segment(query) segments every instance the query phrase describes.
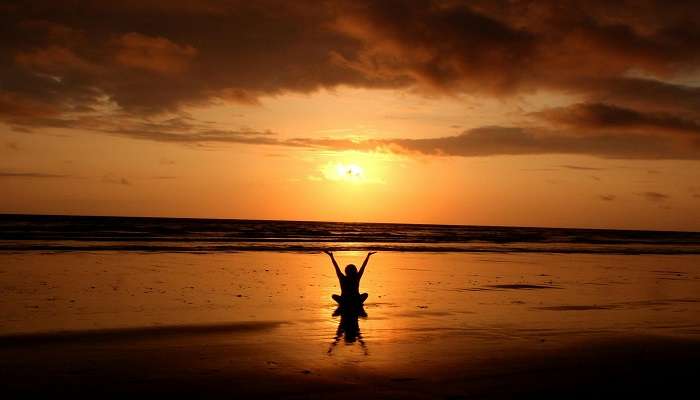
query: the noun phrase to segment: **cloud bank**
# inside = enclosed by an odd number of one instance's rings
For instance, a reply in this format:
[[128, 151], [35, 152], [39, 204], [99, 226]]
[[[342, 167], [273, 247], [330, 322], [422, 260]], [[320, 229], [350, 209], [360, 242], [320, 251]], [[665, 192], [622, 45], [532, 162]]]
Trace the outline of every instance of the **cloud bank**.
[[[452, 0], [380, 1], [338, 0], [304, 1], [130, 1], [86, 3], [41, 0], [4, 3], [0, 15], [0, 121], [18, 130], [35, 130], [48, 127], [72, 127], [148, 140], [189, 143], [222, 142], [350, 149], [386, 149], [435, 155], [470, 156], [480, 155], [565, 153], [627, 158], [700, 158], [700, 88], [691, 84], [700, 66], [700, 5], [691, 1], [466, 1]], [[410, 89], [429, 94], [468, 94], [501, 98], [543, 91], [575, 96], [579, 103], [537, 111], [534, 126], [482, 127], [451, 136], [426, 139], [402, 138], [357, 142], [311, 137], [283, 141], [266, 131], [233, 131], [180, 119], [183, 107], [221, 101], [256, 103], [260, 97], [291, 92], [306, 93], [339, 86]], [[153, 118], [168, 112], [177, 116], [174, 121], [153, 125]], [[115, 108], [120, 118], [110, 122]]]

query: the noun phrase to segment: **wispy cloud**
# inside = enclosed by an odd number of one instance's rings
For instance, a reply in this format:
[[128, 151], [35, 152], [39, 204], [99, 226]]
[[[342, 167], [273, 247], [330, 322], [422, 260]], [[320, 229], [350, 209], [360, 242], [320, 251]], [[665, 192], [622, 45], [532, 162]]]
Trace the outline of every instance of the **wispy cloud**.
[[130, 186], [132, 185], [131, 181], [124, 177], [116, 177], [110, 174], [106, 174], [108, 175], [103, 176], [101, 181], [104, 183], [122, 185], [126, 186]]
[[4, 147], [7, 149], [14, 151], [19, 151], [20, 149], [20, 147], [18, 143], [14, 142], [6, 142]]
[[637, 194], [652, 202], [663, 202], [669, 199], [671, 197], [668, 195], [663, 193], [651, 191], [650, 191], [639, 193]]
[[0, 178], [24, 178], [33, 179], [37, 178], [41, 179], [45, 178], [49, 179], [58, 178], [63, 178], [70, 177], [70, 175], [56, 174], [49, 173], [31, 172], [24, 172], [4, 171], [0, 171]]
[[560, 168], [575, 170], [592, 171], [599, 171], [606, 170], [606, 168], [591, 167], [587, 166], [573, 165], [559, 165]]
[[[302, 137], [283, 139], [276, 133], [268, 130], [230, 129], [215, 127], [216, 123], [197, 120], [185, 114], [178, 114], [165, 118], [153, 118], [133, 117], [122, 115], [94, 115], [72, 118], [47, 118], [33, 120], [36, 126], [78, 129], [141, 140], [191, 145], [219, 143], [278, 146], [333, 150], [377, 151], [394, 153], [468, 157], [499, 155], [565, 154], [576, 154], [625, 159], [700, 159], [700, 141], [689, 143], [684, 140], [645, 134], [615, 133], [572, 135], [562, 135], [556, 130], [533, 127], [486, 126], [470, 129], [456, 135], [428, 138], [384, 138], [380, 139], [349, 137]], [[574, 165], [561, 165], [558, 167], [575, 170], [602, 170], [602, 168]]]
[[700, 187], [692, 186], [689, 189], [690, 195], [691, 193], [691, 197], [696, 198], [700, 198]]
[[[612, 134], [565, 136], [560, 135], [555, 132], [543, 129], [530, 129], [514, 127], [486, 126], [465, 131], [459, 135], [420, 139], [374, 139], [359, 141], [336, 139], [294, 139], [279, 144], [342, 150], [380, 150], [407, 154], [414, 153], [438, 156], [460, 156], [465, 157], [499, 155], [558, 154], [579, 154], [610, 158], [645, 159], [700, 159], [700, 145], [689, 145], [682, 141], [672, 141], [653, 136], [645, 135]], [[634, 146], [630, 146], [630, 141], [634, 141]]]

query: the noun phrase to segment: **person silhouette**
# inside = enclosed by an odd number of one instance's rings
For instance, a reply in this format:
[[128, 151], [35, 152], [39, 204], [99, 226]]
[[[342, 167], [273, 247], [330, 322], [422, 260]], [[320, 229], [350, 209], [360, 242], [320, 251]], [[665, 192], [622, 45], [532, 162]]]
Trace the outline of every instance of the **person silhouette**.
[[341, 287], [341, 295], [333, 294], [332, 297], [340, 306], [361, 306], [363, 302], [367, 299], [368, 295], [367, 293], [360, 294], [359, 289], [359, 284], [369, 260], [370, 256], [377, 252], [372, 251], [368, 253], [359, 271], [359, 273], [355, 265], [351, 264], [347, 265], [345, 269], [345, 274], [342, 273], [331, 251], [324, 251], [331, 259], [333, 265]]

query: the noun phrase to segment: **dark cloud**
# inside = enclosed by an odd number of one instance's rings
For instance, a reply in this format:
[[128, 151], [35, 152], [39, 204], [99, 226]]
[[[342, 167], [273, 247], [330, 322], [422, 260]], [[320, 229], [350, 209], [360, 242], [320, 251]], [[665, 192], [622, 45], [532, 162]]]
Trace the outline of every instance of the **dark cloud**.
[[[529, 59], [536, 55], [538, 43], [536, 35], [531, 32], [503, 22], [473, 10], [464, 2], [398, 1], [368, 2], [343, 3], [336, 25], [340, 31], [360, 41], [362, 46], [354, 59], [344, 59], [348, 64], [366, 73], [382, 76], [408, 77], [412, 80], [443, 90], [461, 90], [502, 94], [514, 91], [527, 79]], [[521, 68], [513, 68], [513, 62], [521, 62]]]
[[592, 103], [610, 103], [644, 110], [685, 114], [689, 114], [697, 117], [700, 109], [700, 87], [685, 85], [677, 83], [671, 83], [653, 79], [647, 79], [623, 77], [601, 78], [582, 78], [569, 83], [571, 90], [588, 97]]
[[401, 139], [358, 142], [331, 140], [300, 141], [296, 144], [315, 144], [331, 148], [354, 149], [360, 150], [379, 147], [399, 152], [413, 152], [429, 155], [460, 156], [517, 155], [536, 154], [580, 154], [616, 158], [662, 159], [667, 158], [700, 159], [699, 147], [689, 147], [651, 135], [620, 135], [616, 134], [562, 135], [546, 130], [532, 130], [520, 128], [492, 126], [468, 130], [459, 135], [425, 139]]
[[577, 129], [581, 129], [601, 131], [663, 132], [683, 134], [700, 135], [700, 122], [665, 113], [658, 113], [642, 112], [613, 105], [598, 103], [583, 103], [564, 107], [548, 109], [534, 114], [548, 121]]
[[51, 1], [15, 2], [0, 18], [4, 28], [2, 75], [8, 82], [2, 90], [16, 102], [1, 105], [13, 114], [30, 114], [39, 108], [43, 114], [96, 107], [106, 98], [132, 113], [150, 113], [175, 109], [181, 105], [203, 103], [220, 98], [254, 103], [259, 95], [291, 91], [306, 92], [342, 84], [385, 87], [396, 85], [396, 78], [377, 80], [335, 60], [357, 54], [360, 44], [357, 40], [340, 33], [332, 25], [336, 15], [331, 4], [312, 2], [301, 3], [281, 1], [220, 1], [184, 7], [184, 2], [148, 2], [145, 6], [127, 2], [111, 2], [107, 4], [82, 4]]
[[613, 201], [616, 199], [616, 195], [606, 194], [604, 195], [599, 195], [598, 198], [603, 201]]
[[[491, 1], [429, 0], [403, 1], [322, 0], [318, 1], [244, 0], [79, 2], [36, 0], [5, 3], [0, 18], [0, 120], [18, 131], [67, 127], [141, 139], [185, 143], [218, 142], [280, 144], [279, 140], [265, 131], [226, 130], [216, 126], [166, 126], [151, 119], [164, 113], [179, 115], [183, 107], [222, 101], [254, 103], [262, 96], [338, 87], [401, 88], [440, 94], [466, 93], [502, 97], [542, 90], [577, 96], [581, 104], [542, 111], [538, 115], [547, 127], [481, 128], [460, 135], [431, 139], [397, 139], [353, 144], [330, 139], [308, 138], [281, 143], [287, 145], [350, 148], [396, 148], [426, 154], [464, 155], [571, 153], [609, 157], [698, 158], [700, 123], [700, 88], [683, 83], [682, 77], [700, 68], [700, 6], [696, 2], [628, 1]], [[117, 108], [119, 119], [109, 121], [104, 110]]]
[[[488, 1], [386, 1], [355, 5], [341, 20], [346, 32], [361, 40], [365, 46], [360, 53], [367, 60], [362, 67], [378, 65], [385, 71], [400, 72], [444, 90], [502, 94], [540, 89], [574, 91], [602, 98], [622, 89], [627, 90], [619, 96], [627, 99], [640, 92], [687, 92], [682, 86], [665, 83], [653, 84], [677, 73], [695, 70], [698, 66], [700, 29], [693, 21], [700, 15], [700, 7], [695, 3], [683, 2], [671, 4], [659, 1], [646, 1], [642, 4], [622, 2], [617, 6], [604, 1]], [[634, 71], [657, 79], [631, 79], [628, 74]], [[697, 89], [693, 88], [687, 95], [697, 95]]]
[[670, 197], [669, 195], [662, 193], [650, 191], [639, 193], [637, 194], [641, 196], [652, 202], [663, 202], [669, 199]]

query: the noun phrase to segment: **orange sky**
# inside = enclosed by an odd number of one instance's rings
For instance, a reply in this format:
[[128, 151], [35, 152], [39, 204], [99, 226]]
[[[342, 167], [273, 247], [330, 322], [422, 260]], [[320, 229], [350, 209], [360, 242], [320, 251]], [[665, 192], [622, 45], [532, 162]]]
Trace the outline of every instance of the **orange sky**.
[[634, 10], [601, 2], [582, 2], [566, 12], [546, 2], [532, 3], [526, 11], [495, 6], [496, 2], [396, 2], [391, 10], [378, 3], [331, 1], [316, 4], [275, 2], [246, 3], [215, 1], [192, 5], [178, 2], [108, 3], [103, 10], [86, 5], [81, 19], [50, 2], [7, 6], [2, 21], [10, 33], [3, 39], [0, 78], [0, 213], [30, 213], [203, 217], [700, 230], [700, 58], [700, 41], [680, 40], [700, 33], [697, 26], [684, 24], [689, 15], [700, 15], [699, 7], [667, 6], [661, 13], [654, 2]]

